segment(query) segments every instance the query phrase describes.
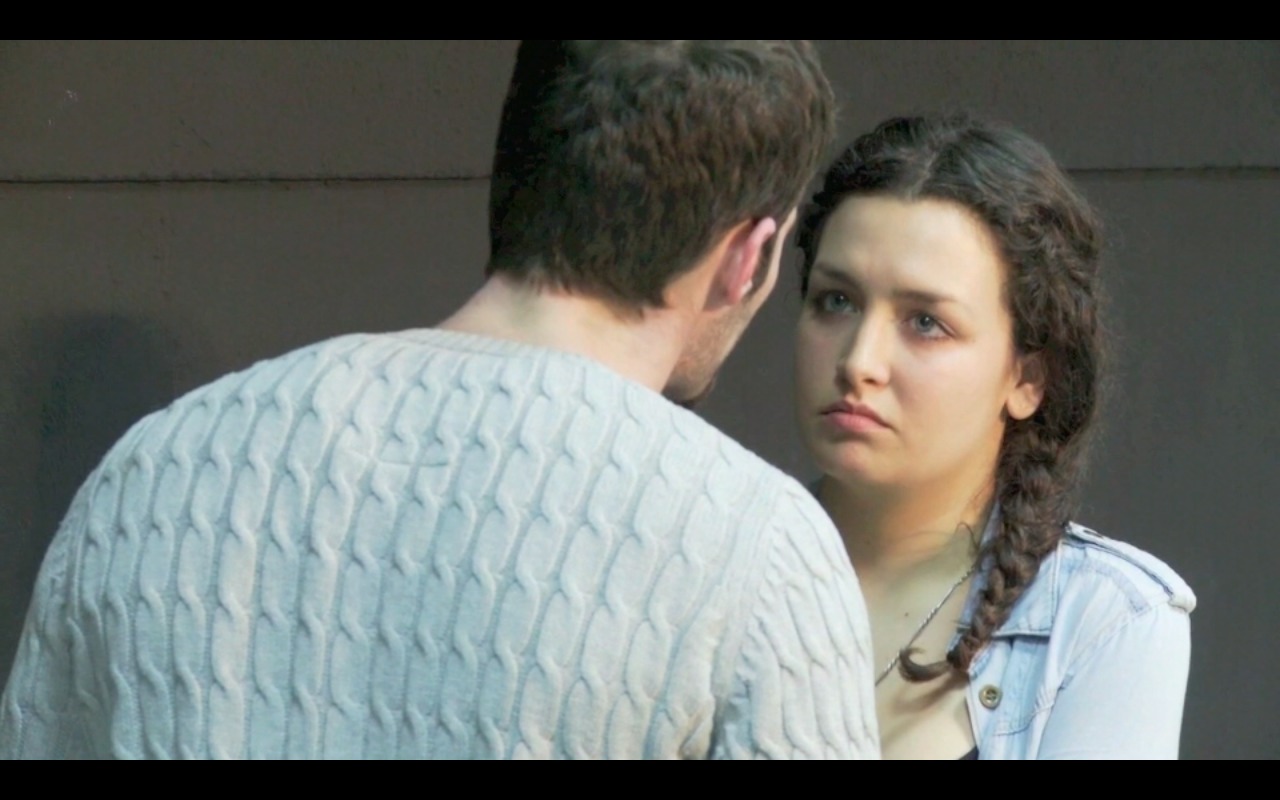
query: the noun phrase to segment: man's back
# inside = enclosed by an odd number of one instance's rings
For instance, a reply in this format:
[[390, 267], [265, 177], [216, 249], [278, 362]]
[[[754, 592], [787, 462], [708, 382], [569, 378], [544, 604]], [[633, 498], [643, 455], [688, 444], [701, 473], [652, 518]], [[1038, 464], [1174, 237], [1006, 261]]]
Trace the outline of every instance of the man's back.
[[835, 531], [805, 491], [693, 415], [585, 358], [466, 334], [427, 330], [331, 340], [221, 379], [137, 425], [82, 488], [49, 552], [0, 714], [0, 757], [646, 757], [875, 755], [875, 726], [861, 601]]

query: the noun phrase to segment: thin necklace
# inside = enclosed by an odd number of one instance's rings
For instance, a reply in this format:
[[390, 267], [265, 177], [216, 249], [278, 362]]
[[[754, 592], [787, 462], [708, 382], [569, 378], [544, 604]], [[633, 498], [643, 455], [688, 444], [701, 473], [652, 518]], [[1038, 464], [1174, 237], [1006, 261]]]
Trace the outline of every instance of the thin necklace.
[[878, 675], [875, 681], [877, 687], [899, 663], [902, 651], [910, 648], [941, 609], [954, 593], [975, 571], [977, 567], [976, 561], [948, 590], [941, 599], [929, 612], [903, 647], [898, 650], [893, 657]]

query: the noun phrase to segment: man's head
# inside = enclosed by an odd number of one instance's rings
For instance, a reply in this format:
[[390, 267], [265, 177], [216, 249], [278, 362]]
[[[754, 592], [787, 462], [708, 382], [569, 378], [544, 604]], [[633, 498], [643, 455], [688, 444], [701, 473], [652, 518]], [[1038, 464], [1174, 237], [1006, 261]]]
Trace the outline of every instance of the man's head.
[[[487, 273], [502, 273], [537, 286], [597, 297], [628, 314], [664, 306], [669, 286], [729, 237], [756, 253], [742, 309], [716, 310], [709, 329], [724, 329], [731, 345], [774, 282], [779, 240], [772, 235], [798, 203], [834, 134], [834, 98], [811, 45], [803, 41], [585, 41], [527, 41], [522, 43], [502, 117], [493, 169], [490, 209], [491, 257]], [[707, 359], [718, 362], [727, 352], [710, 330], [699, 333]]]
[[743, 221], [768, 217], [781, 221], [799, 201], [834, 134], [834, 100], [811, 44], [801, 41], [538, 41], [521, 43], [498, 135], [490, 199], [491, 271], [500, 271], [609, 299], [625, 307], [659, 306], [667, 281], [693, 264], [717, 237]]

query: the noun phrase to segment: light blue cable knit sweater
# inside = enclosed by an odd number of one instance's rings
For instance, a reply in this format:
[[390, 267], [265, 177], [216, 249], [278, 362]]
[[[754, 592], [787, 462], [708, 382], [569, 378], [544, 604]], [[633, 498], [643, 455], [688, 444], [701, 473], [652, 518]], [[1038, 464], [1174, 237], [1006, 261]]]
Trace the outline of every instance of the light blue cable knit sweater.
[[869, 636], [862, 599], [835, 530], [808, 492], [695, 416], [585, 358], [462, 334], [429, 330], [336, 338], [227, 376], [140, 422], [118, 443], [81, 489], [48, 552], [0, 711], [0, 757], [804, 757], [877, 755]]

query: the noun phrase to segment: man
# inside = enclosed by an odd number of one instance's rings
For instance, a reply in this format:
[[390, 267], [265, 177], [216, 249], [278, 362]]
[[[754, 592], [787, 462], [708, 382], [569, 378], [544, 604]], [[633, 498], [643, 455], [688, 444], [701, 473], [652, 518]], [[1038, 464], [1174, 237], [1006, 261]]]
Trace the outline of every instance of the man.
[[82, 487], [46, 559], [0, 715], [0, 755], [170, 757], [605, 757], [876, 756], [866, 612], [835, 530], [805, 490], [678, 405], [705, 394], [719, 365], [775, 283], [781, 242], [833, 128], [831, 93], [806, 42], [662, 42], [529, 42], [521, 46], [499, 133], [491, 197], [492, 255], [484, 288], [436, 329], [335, 338], [225, 377], [135, 425]]

